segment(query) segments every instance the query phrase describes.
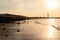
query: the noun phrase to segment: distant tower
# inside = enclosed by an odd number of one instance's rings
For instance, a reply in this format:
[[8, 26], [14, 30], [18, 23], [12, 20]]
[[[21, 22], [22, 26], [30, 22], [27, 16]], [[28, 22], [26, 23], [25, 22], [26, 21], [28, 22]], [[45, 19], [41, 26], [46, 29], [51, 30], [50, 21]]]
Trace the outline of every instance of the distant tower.
[[47, 17], [49, 17], [49, 13], [47, 13]]

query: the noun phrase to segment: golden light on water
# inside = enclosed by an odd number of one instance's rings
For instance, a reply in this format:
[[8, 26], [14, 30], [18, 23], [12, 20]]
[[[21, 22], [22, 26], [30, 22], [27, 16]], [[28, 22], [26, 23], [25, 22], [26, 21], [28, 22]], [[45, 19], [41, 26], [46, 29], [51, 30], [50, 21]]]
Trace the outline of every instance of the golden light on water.
[[49, 24], [52, 25], [54, 24], [55, 20], [56, 19], [49, 19]]
[[50, 37], [53, 37], [54, 30], [50, 24], [48, 27], [48, 34], [49, 32], [48, 36]]
[[53, 25], [55, 20], [56, 19], [49, 19], [48, 31], [48, 35], [49, 37], [53, 37], [54, 35], [54, 30], [52, 26], [50, 25]]

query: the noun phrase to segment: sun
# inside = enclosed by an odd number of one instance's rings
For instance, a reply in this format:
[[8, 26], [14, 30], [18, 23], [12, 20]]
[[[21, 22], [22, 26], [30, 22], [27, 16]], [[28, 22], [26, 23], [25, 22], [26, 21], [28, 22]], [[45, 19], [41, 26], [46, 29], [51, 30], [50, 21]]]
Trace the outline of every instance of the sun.
[[47, 1], [47, 5], [48, 9], [53, 9], [57, 8], [57, 4], [58, 6], [57, 1], [53, 0], [49, 0], [51, 1]]

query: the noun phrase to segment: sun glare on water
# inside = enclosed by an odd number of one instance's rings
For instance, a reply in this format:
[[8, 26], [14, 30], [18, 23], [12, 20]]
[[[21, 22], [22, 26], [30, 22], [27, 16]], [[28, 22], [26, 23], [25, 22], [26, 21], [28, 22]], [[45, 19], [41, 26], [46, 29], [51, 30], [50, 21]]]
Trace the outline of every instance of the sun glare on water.
[[55, 21], [55, 19], [49, 19], [48, 31], [48, 36], [52, 38], [54, 33], [54, 30], [52, 26], [50, 25], [53, 25]]

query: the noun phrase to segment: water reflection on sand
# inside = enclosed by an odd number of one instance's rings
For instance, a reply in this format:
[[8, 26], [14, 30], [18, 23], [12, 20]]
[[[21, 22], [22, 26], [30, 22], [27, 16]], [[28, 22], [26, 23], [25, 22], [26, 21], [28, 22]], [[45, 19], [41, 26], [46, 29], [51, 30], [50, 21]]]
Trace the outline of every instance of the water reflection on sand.
[[[39, 20], [29, 20], [29, 24], [27, 23], [21, 24], [19, 25], [20, 31], [21, 32], [16, 32], [16, 29], [18, 25], [16, 24], [10, 24], [7, 26], [12, 25], [14, 25], [9, 27], [8, 26], [9, 33], [6, 33], [10, 35], [7, 37], [0, 37], [2, 40], [6, 39], [7, 40], [59, 40], [60, 38], [60, 31], [53, 27], [51, 26], [54, 25], [56, 27], [60, 26], [59, 22], [60, 24], [60, 20], [58, 19], [54, 20], [56, 19], [41, 19]], [[13, 26], [14, 26], [14, 27], [13, 28]]]

